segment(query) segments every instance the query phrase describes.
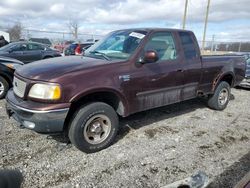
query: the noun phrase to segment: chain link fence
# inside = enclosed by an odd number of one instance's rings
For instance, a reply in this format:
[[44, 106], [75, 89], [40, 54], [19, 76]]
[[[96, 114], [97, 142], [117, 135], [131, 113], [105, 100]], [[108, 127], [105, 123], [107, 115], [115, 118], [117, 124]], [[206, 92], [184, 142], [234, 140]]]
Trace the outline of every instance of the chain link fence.
[[[205, 41], [205, 46], [203, 50], [203, 53], [210, 54], [208, 53], [215, 54], [231, 53], [234, 52], [250, 52], [250, 40], [249, 42], [247, 41], [242, 42], [240, 41], [231, 42], [217, 41]], [[201, 49], [202, 43], [202, 41], [198, 41]]]
[[[35, 38], [46, 38], [50, 39], [53, 44], [60, 43], [66, 41], [72, 41], [84, 43], [84, 42], [93, 41], [101, 39], [104, 35], [90, 34], [82, 33], [78, 33], [78, 37], [76, 38], [74, 37], [72, 33], [60, 31], [46, 31], [31, 29], [24, 29], [22, 32], [22, 36], [24, 39]], [[232, 42], [216, 41], [212, 40], [210, 41], [205, 41], [205, 46], [204, 51], [216, 53], [227, 52], [250, 52], [250, 41], [248, 42], [244, 42], [236, 41]], [[198, 41], [201, 48], [202, 41]]]
[[53, 43], [60, 43], [66, 41], [73, 41], [82, 43], [86, 42], [99, 40], [103, 37], [102, 35], [92, 34], [78, 33], [77, 38], [71, 33], [62, 31], [47, 31], [31, 29], [23, 29], [22, 32], [22, 38], [26, 40], [30, 39], [31, 38], [48, 38]]

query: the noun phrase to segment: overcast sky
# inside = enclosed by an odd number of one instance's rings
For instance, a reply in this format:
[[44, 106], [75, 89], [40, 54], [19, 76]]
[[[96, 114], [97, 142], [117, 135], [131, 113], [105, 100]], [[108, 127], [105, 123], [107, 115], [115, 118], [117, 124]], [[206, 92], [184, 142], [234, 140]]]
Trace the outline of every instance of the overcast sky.
[[[185, 0], [38, 0], [0, 0], [0, 28], [5, 28], [10, 26], [17, 22], [21, 22], [26, 29], [32, 29], [60, 31], [68, 31], [68, 24], [69, 20], [78, 20], [80, 27], [80, 33], [104, 34], [115, 29], [137, 27], [158, 27], [181, 28], [182, 20], [184, 9]], [[250, 41], [250, 15], [249, 0], [211, 0], [211, 4], [209, 18], [207, 35], [208, 41], [214, 34], [216, 40], [246, 41]], [[199, 41], [202, 37], [207, 0], [189, 0], [186, 28], [195, 32]]]

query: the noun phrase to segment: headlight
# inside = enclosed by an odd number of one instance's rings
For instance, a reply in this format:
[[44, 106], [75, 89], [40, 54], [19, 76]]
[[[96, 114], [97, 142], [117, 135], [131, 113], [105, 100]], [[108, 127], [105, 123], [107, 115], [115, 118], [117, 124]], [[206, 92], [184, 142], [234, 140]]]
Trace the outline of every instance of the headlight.
[[22, 66], [22, 65], [14, 63], [1, 63], [3, 64], [11, 69], [15, 70], [19, 67]]
[[40, 99], [49, 100], [56, 100], [60, 99], [61, 95], [61, 89], [59, 85], [55, 84], [36, 84], [32, 86], [29, 92], [29, 97]]

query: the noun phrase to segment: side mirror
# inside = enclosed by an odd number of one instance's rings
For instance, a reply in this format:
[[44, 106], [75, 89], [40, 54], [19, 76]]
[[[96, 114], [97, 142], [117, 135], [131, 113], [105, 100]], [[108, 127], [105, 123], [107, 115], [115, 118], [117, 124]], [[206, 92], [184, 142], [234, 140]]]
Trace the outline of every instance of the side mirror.
[[144, 55], [143, 62], [146, 63], [153, 63], [157, 61], [158, 61], [159, 58], [157, 52], [153, 50], [148, 50]]
[[12, 53], [14, 51], [11, 47], [8, 51], [10, 53]]

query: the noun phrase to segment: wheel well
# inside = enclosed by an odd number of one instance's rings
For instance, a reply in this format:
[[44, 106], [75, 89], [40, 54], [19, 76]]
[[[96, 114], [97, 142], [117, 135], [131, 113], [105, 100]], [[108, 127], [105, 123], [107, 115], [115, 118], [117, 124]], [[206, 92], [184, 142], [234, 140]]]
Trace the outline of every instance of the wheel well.
[[230, 86], [233, 86], [233, 80], [234, 82], [233, 77], [231, 74], [226, 74], [228, 75], [224, 75], [220, 80], [220, 82], [223, 81], [227, 82]]
[[1, 74], [0, 75], [2, 77], [8, 82], [10, 88], [11, 86], [12, 88], [12, 80], [10, 80], [10, 78], [8, 76]]
[[46, 55], [48, 56], [43, 57], [43, 59], [52, 58], [54, 56], [50, 56]]
[[123, 103], [117, 95], [111, 92], [99, 92], [95, 93], [92, 93], [85, 96], [81, 98], [76, 101], [72, 102], [71, 106], [66, 119], [65, 122], [64, 127], [66, 128], [70, 122], [72, 118], [72, 117], [76, 111], [78, 109], [82, 106], [88, 103], [95, 102], [103, 102], [109, 105], [114, 108], [114, 109], [120, 116], [124, 116], [124, 108], [125, 110]]

